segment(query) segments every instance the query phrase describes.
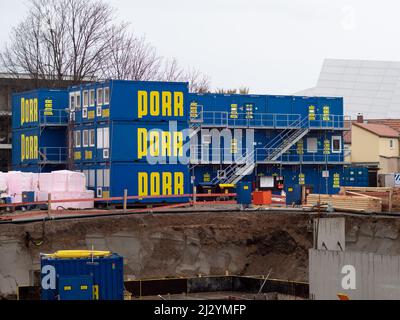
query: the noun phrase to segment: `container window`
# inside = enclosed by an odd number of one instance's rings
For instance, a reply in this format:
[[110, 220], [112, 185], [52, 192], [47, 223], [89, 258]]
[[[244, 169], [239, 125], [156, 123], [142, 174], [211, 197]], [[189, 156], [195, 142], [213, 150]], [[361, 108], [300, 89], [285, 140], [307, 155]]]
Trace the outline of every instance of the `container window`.
[[109, 128], [107, 127], [108, 128], [104, 128], [103, 131], [104, 139], [103, 143], [104, 143], [103, 145], [104, 149], [109, 149]]
[[104, 105], [109, 105], [110, 101], [110, 91], [109, 87], [105, 87], [107, 88], [104, 88]]
[[84, 130], [83, 133], [83, 147], [88, 147], [89, 145], [89, 132], [88, 130]]
[[95, 186], [95, 170], [89, 170], [89, 180], [88, 184], [90, 188], [91, 187], [94, 188]]
[[310, 153], [317, 153], [318, 149], [318, 147], [317, 138], [307, 138], [307, 152]]
[[97, 187], [103, 187], [104, 185], [103, 176], [104, 174], [103, 170], [99, 169], [101, 170], [97, 170]]
[[97, 131], [97, 149], [103, 149], [103, 128], [98, 128]]
[[82, 110], [82, 118], [85, 118], [85, 120], [88, 116], [88, 110], [85, 106]]
[[97, 104], [98, 106], [102, 106], [103, 104], [103, 90], [104, 89], [101, 88], [97, 89]]
[[79, 90], [77, 93], [76, 91], [75, 98], [76, 96], [75, 100], [76, 98], [75, 104], [76, 102], [76, 109], [80, 109], [81, 107], [81, 94]]
[[93, 129], [92, 128], [89, 132], [89, 143], [90, 147], [94, 147], [95, 145], [95, 130]]
[[332, 139], [332, 153], [341, 153], [342, 151], [342, 137], [340, 136], [333, 136]]
[[87, 108], [89, 104], [88, 101], [88, 91], [86, 90], [87, 91], [83, 91], [83, 107], [86, 107]]
[[70, 111], [75, 111], [75, 97], [74, 93], [70, 93], [70, 103], [69, 105]]
[[109, 188], [110, 186], [110, 169], [105, 169], [104, 172], [104, 187], [105, 187]]
[[94, 105], [95, 107], [95, 90], [93, 89], [89, 91], [89, 106], [93, 107]]
[[75, 131], [75, 147], [80, 148], [81, 146], [81, 131]]

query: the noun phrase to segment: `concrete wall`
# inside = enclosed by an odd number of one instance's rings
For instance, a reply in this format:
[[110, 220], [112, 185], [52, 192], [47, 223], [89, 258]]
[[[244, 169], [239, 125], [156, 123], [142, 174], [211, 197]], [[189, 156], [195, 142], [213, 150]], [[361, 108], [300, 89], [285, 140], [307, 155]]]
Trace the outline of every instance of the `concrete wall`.
[[[346, 252], [319, 250], [309, 250], [309, 270], [310, 298], [317, 300], [338, 300], [338, 293], [347, 295], [352, 300], [376, 300], [385, 299], [396, 300], [400, 299], [400, 256], [396, 256], [380, 255], [371, 253], [355, 252]], [[352, 284], [350, 276], [354, 278], [354, 287]]]
[[345, 218], [322, 218], [320, 219], [314, 219], [314, 248], [321, 250], [330, 250], [345, 251]]
[[92, 245], [99, 250], [109, 250], [124, 255], [125, 265], [124, 271], [127, 278], [144, 278], [210, 275], [223, 275], [227, 272], [231, 275], [266, 275], [272, 270], [270, 278], [300, 281], [307, 278], [308, 268], [308, 249], [312, 247], [312, 229], [307, 232], [310, 222], [308, 216], [278, 213], [240, 213], [232, 212], [197, 213], [189, 215], [178, 214], [142, 215], [134, 215], [122, 217], [109, 217], [45, 222], [44, 227], [44, 245], [36, 246], [30, 242], [28, 247], [25, 242], [25, 235], [28, 231], [34, 239], [42, 239], [43, 227], [42, 222], [23, 225], [0, 225], [0, 297], [15, 295], [17, 286], [30, 285], [34, 283], [34, 272], [39, 270], [39, 253], [50, 253], [63, 249], [91, 249]]

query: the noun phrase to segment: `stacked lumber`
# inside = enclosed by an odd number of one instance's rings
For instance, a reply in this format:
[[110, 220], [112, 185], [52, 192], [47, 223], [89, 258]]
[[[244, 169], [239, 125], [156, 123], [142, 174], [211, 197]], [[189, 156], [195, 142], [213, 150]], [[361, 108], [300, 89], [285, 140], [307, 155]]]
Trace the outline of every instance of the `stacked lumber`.
[[307, 204], [314, 206], [318, 204], [323, 205], [328, 205], [332, 206], [335, 210], [344, 211], [353, 211], [369, 213], [378, 213], [382, 212], [382, 199], [363, 195], [340, 195], [310, 194], [307, 198]]
[[383, 212], [400, 212], [400, 188], [386, 187], [342, 187], [341, 192], [339, 193], [346, 195], [351, 195], [357, 193], [357, 194], [367, 196], [379, 198], [382, 200], [382, 208]]

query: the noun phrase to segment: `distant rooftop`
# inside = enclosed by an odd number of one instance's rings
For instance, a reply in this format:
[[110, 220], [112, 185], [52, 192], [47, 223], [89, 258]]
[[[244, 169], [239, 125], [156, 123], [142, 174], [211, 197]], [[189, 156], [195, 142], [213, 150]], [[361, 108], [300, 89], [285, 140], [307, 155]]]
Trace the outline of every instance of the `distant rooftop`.
[[354, 122], [353, 125], [357, 126], [366, 130], [381, 137], [393, 138], [397, 138], [400, 136], [399, 132], [388, 126], [383, 124], [360, 123]]
[[344, 98], [345, 114], [355, 118], [361, 112], [365, 118], [400, 118], [400, 62], [390, 61], [347, 60], [341, 59], [326, 59], [323, 64], [317, 84], [315, 87], [299, 92], [295, 95], [323, 96], [335, 96]]

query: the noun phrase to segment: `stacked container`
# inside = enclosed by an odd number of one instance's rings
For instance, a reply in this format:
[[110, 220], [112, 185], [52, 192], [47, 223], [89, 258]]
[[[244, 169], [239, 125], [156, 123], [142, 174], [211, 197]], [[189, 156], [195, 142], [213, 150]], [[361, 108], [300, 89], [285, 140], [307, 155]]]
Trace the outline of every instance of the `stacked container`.
[[178, 197], [190, 193], [191, 187], [188, 163], [181, 163], [181, 156], [184, 156], [185, 145], [189, 138], [187, 133], [189, 116], [188, 91], [188, 83], [145, 82], [133, 81], [112, 81], [104, 82], [69, 88], [71, 130], [70, 136], [70, 154], [73, 161], [71, 169], [86, 173], [89, 188], [95, 190], [97, 198], [107, 199], [115, 197], [122, 197], [126, 189], [129, 196], [145, 197], [130, 200], [130, 202], [147, 203], [172, 202], [185, 202], [188, 198]]
[[67, 139], [68, 113], [68, 92], [65, 90], [37, 90], [29, 92], [14, 94], [12, 98], [12, 108], [13, 112], [12, 121], [12, 137], [13, 141], [12, 156], [12, 164], [14, 170], [33, 172], [49, 172], [53, 170], [65, 169], [67, 156], [67, 147], [66, 143]]

